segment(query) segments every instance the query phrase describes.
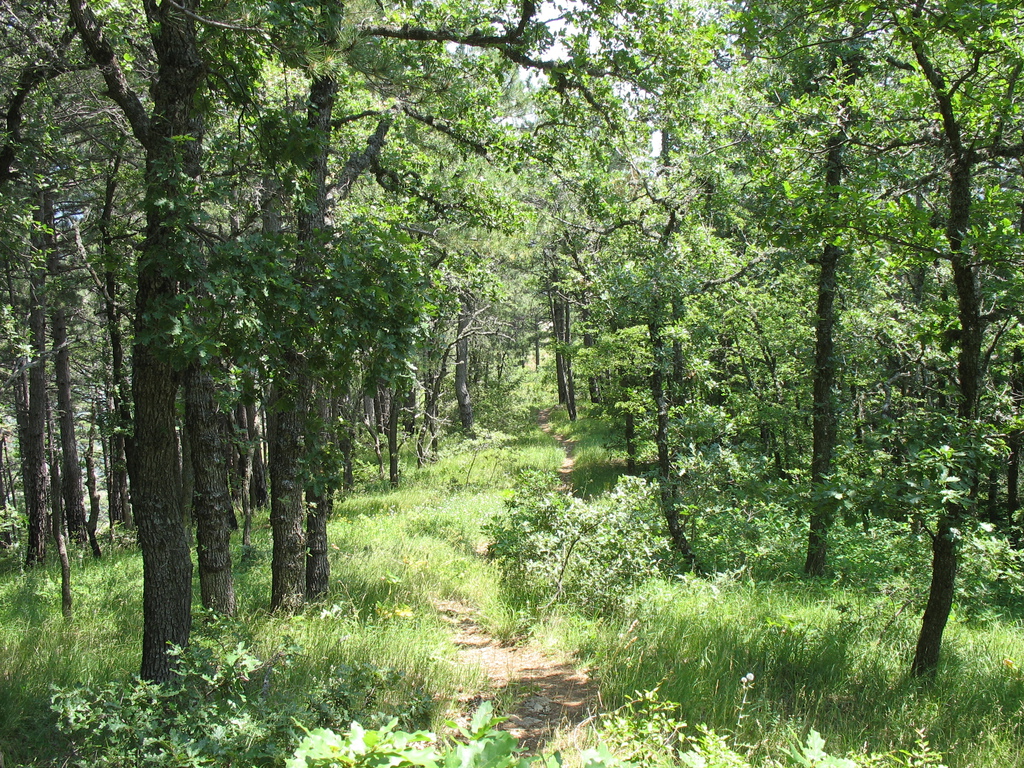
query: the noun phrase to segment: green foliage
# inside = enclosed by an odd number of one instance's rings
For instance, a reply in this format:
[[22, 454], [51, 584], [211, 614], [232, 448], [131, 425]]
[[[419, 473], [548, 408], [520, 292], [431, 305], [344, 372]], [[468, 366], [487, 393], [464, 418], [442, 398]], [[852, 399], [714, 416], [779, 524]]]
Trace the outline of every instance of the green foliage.
[[410, 724], [425, 722], [433, 708], [432, 696], [408, 684], [403, 673], [360, 661], [343, 664], [295, 689], [288, 669], [300, 662], [302, 654], [295, 648], [282, 650], [265, 659], [258, 658], [243, 641], [234, 642], [218, 632], [216, 636], [195, 638], [187, 650], [178, 650], [178, 676], [169, 684], [156, 684], [141, 680], [59, 690], [52, 697], [52, 711], [57, 715], [59, 731], [68, 738], [73, 758], [69, 764], [80, 766], [163, 765], [178, 768], [219, 765], [279, 765], [298, 737], [300, 721], [336, 727], [358, 718], [369, 723], [386, 722]]
[[288, 664], [288, 656], [261, 661], [241, 642], [230, 648], [198, 641], [179, 654], [179, 678], [165, 685], [139, 680], [58, 691], [54, 694], [52, 707], [58, 718], [58, 729], [70, 739], [74, 766], [158, 765], [184, 768], [229, 764], [272, 765], [280, 761], [296, 736], [292, 716], [302, 713], [293, 702], [277, 698], [271, 681], [275, 664]]
[[500, 567], [505, 588], [520, 599], [535, 605], [563, 602], [598, 613], [615, 608], [634, 586], [672, 566], [672, 562], [654, 488], [639, 478], [623, 477], [612, 492], [587, 502], [558, 489], [556, 475], [534, 471], [522, 472], [503, 512], [484, 527], [491, 540], [489, 551]]
[[[496, 727], [505, 719], [493, 716], [491, 702], [484, 702], [474, 714], [468, 727], [460, 727], [449, 720], [448, 727], [456, 730], [458, 738], [454, 744], [443, 747], [435, 734], [424, 731], [411, 732], [396, 731], [397, 720], [375, 730], [367, 730], [355, 722], [348, 732], [340, 734], [327, 729], [309, 731], [286, 764], [286, 768], [376, 768], [383, 765], [392, 768], [531, 768], [560, 768], [562, 762], [558, 755], [542, 758], [521, 757], [516, 738]], [[628, 768], [629, 764], [615, 757], [606, 748], [585, 750], [579, 757], [584, 768]]]
[[[758, 760], [750, 756], [751, 748], [740, 745], [727, 731], [720, 732], [703, 725], [691, 730], [678, 716], [680, 707], [677, 703], [661, 699], [656, 689], [637, 694], [616, 710], [602, 717], [599, 738], [609, 745], [614, 754], [626, 756], [631, 765], [647, 768], [669, 768], [680, 765], [686, 768], [749, 768], [753, 765], [781, 765], [776, 759]], [[817, 731], [811, 729], [803, 743], [797, 743], [787, 750], [785, 765], [797, 768], [943, 768], [940, 756], [931, 750], [926, 741], [919, 740], [912, 749], [840, 757], [825, 750], [825, 741]]]

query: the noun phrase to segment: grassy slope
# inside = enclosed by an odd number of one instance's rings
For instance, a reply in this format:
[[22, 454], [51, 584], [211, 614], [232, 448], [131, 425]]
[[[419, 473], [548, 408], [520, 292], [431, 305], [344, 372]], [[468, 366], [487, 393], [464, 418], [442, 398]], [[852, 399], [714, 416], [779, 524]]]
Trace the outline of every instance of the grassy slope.
[[[799, 573], [800, 541], [788, 527], [772, 536], [769, 521], [754, 549], [763, 550], [770, 568], [758, 568], [757, 552], [749, 553], [748, 567], [707, 580], [689, 577], [650, 582], [625, 601], [616, 615], [592, 616], [566, 611], [547, 618], [543, 629], [598, 672], [605, 706], [616, 707], [640, 692], [657, 689], [661, 698], [680, 703], [681, 719], [735, 734], [735, 742], [747, 747], [754, 763], [777, 760], [812, 728], [821, 732], [834, 755], [912, 749], [919, 738], [927, 739], [950, 767], [1024, 765], [1024, 644], [1019, 613], [1004, 607], [1001, 614], [974, 603], [966, 590], [945, 636], [941, 670], [935, 685], [923, 685], [907, 675], [926, 594], [928, 547], [897, 525], [880, 522], [869, 533], [856, 528], [838, 531], [835, 549], [837, 575], [832, 581], [806, 580]], [[575, 471], [588, 480], [607, 477], [609, 456], [594, 439], [605, 428], [582, 419], [574, 425], [559, 424], [553, 414], [556, 431], [580, 439]], [[712, 550], [717, 539], [707, 520], [695, 543]], [[976, 559], [964, 568], [980, 578], [985, 565]], [[753, 672], [754, 685], [744, 689], [741, 677]]]
[[[825, 735], [831, 752], [881, 751], [911, 746], [921, 733], [945, 753], [950, 767], [1023, 765], [1024, 648], [1018, 620], [973, 616], [952, 621], [937, 685], [922, 688], [905, 676], [920, 609], [919, 564], [908, 568], [902, 581], [871, 578], [811, 583], [783, 570], [770, 581], [746, 571], [710, 580], [677, 579], [647, 583], [613, 615], [591, 616], [562, 607], [538, 617], [524, 607], [502, 603], [496, 571], [476, 554], [481, 521], [500, 506], [511, 475], [522, 466], [558, 467], [562, 458], [555, 444], [522, 421], [514, 436], [493, 435], [453, 448], [441, 462], [420, 472], [409, 471], [401, 490], [371, 489], [342, 501], [331, 524], [333, 586], [326, 600], [297, 617], [268, 616], [270, 540], [265, 519], [258, 528], [253, 549], [236, 553], [236, 576], [242, 617], [231, 629], [265, 659], [287, 646], [300, 648], [283, 684], [299, 692], [336, 665], [360, 661], [399, 670], [406, 681], [432, 698], [435, 724], [459, 692], [483, 685], [478, 675], [458, 666], [432, 601], [454, 597], [478, 606], [496, 633], [511, 636], [532, 620], [536, 631], [593, 667], [601, 683], [603, 703], [613, 708], [636, 692], [660, 687], [661, 697], [678, 702], [685, 720], [733, 732], [759, 762], [778, 758], [794, 739], [813, 727]], [[62, 752], [48, 707], [51, 688], [125, 679], [137, 668], [142, 563], [133, 551], [113, 551], [98, 563], [81, 557], [74, 567], [75, 621], [66, 626], [60, 618], [58, 571], [54, 564], [26, 575], [0, 561], [0, 642], [0, 747], [8, 756], [8, 766], [54, 759]], [[619, 470], [608, 467], [607, 437], [588, 422], [568, 426], [555, 411], [555, 430], [578, 440], [576, 478], [588, 493], [607, 485]], [[780, 530], [778, 541], [761, 540], [762, 549], [784, 548]], [[867, 557], [851, 557], [850, 568], [866, 568]], [[754, 685], [745, 692], [739, 679], [751, 671]], [[851, 534], [850, 550], [865, 543]], [[883, 562], [871, 566], [881, 574], [888, 566]], [[391, 693], [399, 705], [404, 692]]]

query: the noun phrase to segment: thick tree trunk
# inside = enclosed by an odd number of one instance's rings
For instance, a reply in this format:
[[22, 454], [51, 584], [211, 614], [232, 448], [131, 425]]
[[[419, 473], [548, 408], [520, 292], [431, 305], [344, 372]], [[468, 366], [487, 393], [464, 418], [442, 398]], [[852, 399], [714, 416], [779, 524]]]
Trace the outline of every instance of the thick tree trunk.
[[200, 176], [204, 128], [199, 96], [204, 86], [206, 66], [200, 55], [195, 20], [197, 0], [183, 0], [175, 4], [143, 1], [157, 63], [149, 94], [152, 106], [150, 115], [120, 67], [120, 57], [105, 37], [102, 25], [83, 0], [70, 0], [71, 15], [84, 46], [99, 68], [111, 96], [121, 108], [137, 139], [146, 150], [145, 191], [146, 231], [138, 262], [132, 389], [134, 404], [134, 433], [128, 459], [135, 516], [144, 565], [142, 678], [155, 681], [169, 680], [175, 662], [169, 651], [171, 645], [187, 646], [191, 627], [191, 560], [180, 509], [175, 442], [175, 405], [179, 374], [170, 361], [174, 342], [167, 332], [172, 302], [187, 274], [183, 268], [198, 245], [190, 240], [194, 208], [190, 186]]
[[[271, 518], [274, 546], [271, 606], [273, 610], [294, 611], [300, 609], [305, 599], [306, 545], [305, 534], [306, 514], [303, 497], [306, 481], [301, 475], [300, 463], [305, 456], [304, 440], [312, 383], [306, 359], [296, 349], [285, 353], [285, 366], [275, 379], [276, 397], [274, 435], [271, 454]], [[297, 236], [299, 248], [294, 271], [299, 280], [304, 279], [325, 228], [328, 204], [327, 180], [333, 106], [337, 96], [337, 84], [330, 74], [315, 76], [311, 84], [307, 105], [306, 126], [315, 148], [308, 161], [309, 185], [307, 198], [299, 201], [297, 216]]]
[[[292, 612], [300, 610], [305, 600], [305, 560], [306, 552], [305, 529], [306, 516], [303, 497], [304, 483], [300, 470], [303, 447], [308, 392], [304, 381], [275, 384], [272, 392], [269, 461], [271, 496], [271, 511], [270, 518], [273, 542], [271, 609]], [[301, 363], [297, 360], [292, 360], [295, 371]]]
[[194, 364], [186, 373], [184, 383], [186, 419], [193, 479], [192, 513], [195, 523], [201, 597], [204, 608], [231, 617], [236, 611], [230, 543], [232, 508], [227, 481], [225, 419], [217, 403], [215, 384], [211, 374]]
[[399, 425], [401, 414], [400, 402], [402, 397], [397, 389], [390, 389], [390, 401], [388, 411], [388, 423], [387, 427], [389, 462], [389, 481], [392, 488], [397, 488], [400, 480], [400, 464]]
[[[836, 321], [835, 298], [838, 267], [843, 250], [832, 242], [827, 242], [823, 249], [819, 264], [815, 360], [813, 376], [811, 488], [812, 501], [807, 554], [804, 570], [810, 576], [823, 576], [826, 570], [828, 550], [828, 536], [832, 523], [831, 505], [822, 497], [821, 488], [831, 473], [837, 434], [837, 423], [834, 392], [836, 375], [836, 365], [834, 337]], [[826, 174], [826, 196], [834, 199], [842, 179], [843, 150], [847, 139], [843, 114], [848, 110], [844, 104], [840, 118], [843, 128], [829, 140]]]

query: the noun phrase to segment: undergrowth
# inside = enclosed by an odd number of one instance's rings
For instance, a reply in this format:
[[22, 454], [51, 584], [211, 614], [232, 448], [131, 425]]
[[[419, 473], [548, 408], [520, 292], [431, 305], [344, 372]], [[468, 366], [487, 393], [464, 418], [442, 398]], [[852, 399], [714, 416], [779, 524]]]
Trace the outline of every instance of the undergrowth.
[[[481, 623], [496, 637], [556, 644], [596, 676], [605, 710], [595, 737], [609, 746], [604, 765], [765, 766], [913, 766], [990, 767], [1024, 764], [1024, 642], [1021, 638], [1020, 557], [982, 525], [965, 532], [959, 593], [935, 683], [922, 685], [907, 673], [927, 589], [928, 541], [904, 522], [874, 521], [836, 526], [832, 543], [834, 571], [825, 579], [805, 579], [800, 573], [804, 527], [786, 484], [758, 488], [726, 452], [684, 455], [683, 514], [693, 544], [715, 575], [699, 579], [684, 572], [668, 547], [650, 479], [625, 478], [623, 455], [586, 415], [571, 424], [558, 409], [550, 415], [553, 431], [575, 441], [574, 496], [555, 488], [561, 448], [536, 427], [537, 413], [518, 401], [504, 419], [496, 408], [474, 438], [447, 438], [437, 462], [417, 470], [407, 454], [398, 490], [374, 480], [338, 502], [330, 527], [332, 585], [325, 599], [293, 617], [267, 613], [271, 546], [266, 512], [258, 516], [252, 546], [234, 550], [239, 619], [225, 620], [197, 613], [192, 646], [182, 654], [182, 676], [174, 686], [156, 689], [134, 678], [141, 632], [141, 559], [129, 545], [110, 547], [100, 562], [76, 553], [73, 559], [74, 621], [61, 619], [56, 564], [23, 573], [10, 557], [0, 562], [0, 744], [9, 768], [18, 765], [280, 765], [300, 758], [305, 729], [327, 728], [339, 753], [306, 758], [309, 765], [369, 765], [381, 755], [366, 739], [395, 748], [399, 733], [425, 734], [388, 753], [392, 765], [446, 765], [469, 756], [440, 734], [459, 701], [485, 689], [482, 674], [458, 663], [448, 626], [438, 618], [438, 601], [455, 600], [478, 609]], [[507, 768], [523, 765], [514, 743], [462, 734], [460, 745], [488, 743], [468, 765]], [[404, 749], [428, 749], [417, 764]], [[586, 762], [573, 751], [566, 763]]]

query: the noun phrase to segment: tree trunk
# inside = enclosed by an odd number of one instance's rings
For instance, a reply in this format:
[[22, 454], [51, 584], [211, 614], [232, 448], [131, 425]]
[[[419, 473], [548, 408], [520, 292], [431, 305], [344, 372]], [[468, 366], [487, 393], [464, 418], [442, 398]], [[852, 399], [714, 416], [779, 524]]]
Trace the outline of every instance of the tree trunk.
[[64, 497], [58, 452], [55, 447], [55, 440], [52, 422], [52, 414], [48, 414], [50, 448], [49, 453], [51, 471], [51, 533], [54, 539], [58, 554], [61, 570], [61, 605], [63, 618], [69, 622], [72, 618], [72, 600], [70, 564], [64, 531], [65, 523], [63, 504]]
[[943, 633], [949, 617], [954, 596], [958, 556], [958, 537], [955, 532], [956, 522], [955, 516], [943, 515], [932, 538], [932, 574], [928, 599], [912, 665], [912, 673], [916, 676], [934, 676], [937, 669]]
[[378, 391], [372, 394], [366, 393], [363, 398], [364, 422], [378, 466], [378, 477], [382, 482], [385, 478], [384, 469], [384, 450], [381, 437], [383, 417], [382, 417]]
[[85, 478], [89, 500], [89, 515], [87, 521], [87, 534], [92, 553], [95, 558], [100, 558], [102, 553], [97, 538], [98, 521], [101, 511], [101, 502], [98, 488], [94, 456], [96, 436], [95, 432], [96, 416], [96, 408], [94, 403], [89, 434], [87, 440], [87, 446], [84, 455], [86, 469]]
[[330, 569], [327, 529], [332, 503], [332, 493], [321, 491], [314, 493], [307, 493], [307, 516], [306, 539], [307, 548], [306, 571], [306, 598], [310, 601], [316, 600], [325, 595], [329, 589]]
[[129, 404], [130, 396], [129, 387], [125, 377], [124, 351], [117, 297], [117, 280], [113, 265], [116, 261], [111, 230], [118, 161], [107, 180], [104, 203], [100, 218], [101, 243], [108, 266], [104, 274], [104, 314], [111, 358], [111, 382], [108, 395], [111, 428], [109, 440], [107, 486], [108, 517], [111, 530], [116, 523], [131, 527], [134, 523], [129, 500], [127, 448], [126, 433], [131, 427], [132, 417]]
[[651, 391], [657, 412], [656, 441], [658, 456], [660, 494], [663, 512], [665, 516], [673, 548], [678, 552], [695, 572], [703, 571], [685, 534], [684, 527], [678, 512], [676, 482], [672, 471], [668, 429], [668, 403], [665, 391], [665, 371], [670, 364], [669, 351], [664, 342], [661, 327], [654, 323], [648, 325], [654, 359], [651, 377]]
[[193, 535], [195, 524], [193, 513], [193, 508], [195, 497], [195, 475], [192, 456], [192, 442], [190, 421], [186, 415], [177, 432], [176, 443], [176, 449], [178, 457], [178, 469], [177, 478], [179, 499], [182, 521], [190, 549], [195, 544]]
[[[62, 488], [64, 503], [64, 512], [69, 536], [76, 544], [85, 545], [88, 539], [82, 475], [76, 438], [71, 376], [70, 357], [68, 346], [67, 317], [61, 296], [50, 302], [51, 331], [54, 350], [54, 369], [56, 385], [62, 464]], [[48, 266], [51, 276], [57, 278], [60, 271], [60, 261], [55, 248], [49, 251]]]
[[473, 436], [473, 424], [474, 418], [468, 382], [469, 378], [469, 339], [473, 316], [472, 296], [465, 294], [462, 299], [461, 309], [458, 319], [456, 342], [455, 390], [462, 429], [468, 435]]
[[314, 398], [315, 405], [312, 422], [308, 430], [316, 439], [313, 462], [314, 466], [313, 484], [306, 489], [307, 516], [306, 521], [306, 564], [305, 579], [306, 599], [310, 601], [324, 596], [329, 589], [330, 572], [327, 527], [333, 502], [334, 481], [333, 468], [327, 464], [328, 450], [334, 436], [329, 427], [335, 420], [335, 413], [327, 393], [321, 389]]
[[173, 5], [144, 0], [157, 67], [150, 91], [152, 113], [146, 116], [142, 103], [126, 83], [117, 55], [103, 35], [102, 26], [82, 0], [71, 0], [72, 17], [86, 48], [99, 66], [112, 97], [117, 101], [146, 152], [145, 179], [146, 230], [138, 261], [132, 387], [134, 406], [134, 432], [128, 458], [135, 518], [144, 564], [142, 678], [158, 682], [170, 679], [175, 662], [169, 647], [187, 645], [191, 627], [191, 595], [192, 565], [180, 508], [175, 427], [176, 399], [179, 375], [167, 354], [174, 344], [164, 324], [179, 286], [179, 271], [196, 245], [191, 242], [191, 215], [194, 210], [188, 187], [200, 176], [204, 127], [198, 107], [206, 69], [199, 52], [193, 14], [197, 11], [196, 0], [184, 0]]
[[[1015, 545], [1020, 547], [1024, 539], [1021, 532], [1024, 528], [1024, 520], [1020, 520], [1018, 514], [1020, 506], [1019, 497], [1019, 476], [1022, 445], [1024, 445], [1024, 430], [1014, 428], [1007, 437], [1009, 451], [1006, 470], [1006, 517], [1009, 523]], [[1015, 346], [1012, 353], [1011, 398], [1014, 408], [1014, 415], [1019, 419], [1024, 402], [1024, 350], [1019, 346]]]
[[251, 492], [254, 446], [249, 434], [248, 408], [245, 403], [240, 401], [235, 408], [236, 440], [239, 445], [240, 464], [239, 469], [239, 476], [241, 485], [239, 495], [243, 513], [242, 538], [243, 546], [251, 546], [252, 511]]
[[401, 413], [400, 404], [401, 395], [397, 389], [390, 389], [390, 401], [388, 411], [388, 427], [387, 431], [388, 439], [389, 465], [389, 479], [391, 487], [397, 488], [400, 480], [400, 464], [399, 425]]
[[247, 405], [246, 413], [248, 432], [253, 449], [252, 462], [252, 475], [250, 481], [250, 504], [253, 509], [261, 509], [268, 506], [268, 495], [266, 481], [266, 471], [263, 451], [265, 418], [256, 418], [263, 412], [256, 403]]
[[204, 607], [221, 615], [234, 616], [236, 609], [230, 543], [232, 508], [227, 480], [225, 418], [217, 404], [215, 384], [210, 373], [194, 363], [186, 373], [184, 381], [185, 409], [193, 479], [192, 513], [195, 523], [201, 598]]
[[275, 384], [272, 394], [269, 461], [271, 496], [271, 513], [270, 518], [273, 540], [271, 609], [293, 612], [301, 608], [305, 599], [305, 508], [303, 496], [304, 482], [300, 472], [300, 462], [303, 455], [305, 416], [308, 399], [308, 393], [304, 382], [291, 382], [287, 391], [284, 384]]
[[[31, 566], [42, 563], [45, 557], [45, 544], [48, 533], [47, 499], [48, 469], [45, 452], [46, 416], [46, 382], [45, 361], [46, 357], [45, 306], [45, 253], [52, 245], [49, 235], [36, 232], [32, 239], [36, 255], [30, 278], [30, 313], [29, 318], [30, 342], [33, 356], [28, 372], [26, 432], [21, 451], [24, 469], [26, 509], [28, 520], [28, 539], [26, 551], [26, 565]], [[48, 195], [42, 194], [37, 219], [42, 232], [52, 232], [52, 211]]]
[[572, 421], [576, 421], [577, 415], [574, 380], [569, 352], [571, 341], [571, 331], [570, 306], [568, 300], [556, 293], [552, 298], [553, 316], [553, 323], [556, 342], [556, 371], [558, 382], [559, 402], [565, 405], [568, 417]]
[[[959, 388], [958, 416], [962, 428], [973, 430], [977, 425], [977, 412], [982, 380], [982, 350], [985, 324], [981, 311], [981, 296], [977, 258], [964, 244], [971, 227], [972, 179], [973, 149], [964, 146], [961, 125], [955, 115], [952, 95], [941, 73], [933, 67], [923, 41], [916, 37], [911, 41], [918, 64], [932, 88], [942, 120], [949, 172], [948, 209], [945, 232], [956, 292], [960, 329], [957, 368]], [[917, 676], [934, 676], [937, 670], [942, 637], [952, 607], [958, 556], [958, 537], [954, 532], [961, 528], [967, 511], [961, 503], [950, 503], [941, 517], [932, 540], [933, 570], [928, 602], [911, 670]], [[970, 473], [971, 495], [975, 495], [978, 484], [978, 470], [977, 466], [965, 468]]]
[[[822, 488], [831, 473], [837, 433], [837, 422], [835, 404], [836, 359], [834, 349], [834, 335], [836, 322], [835, 299], [838, 266], [843, 249], [829, 241], [823, 249], [819, 264], [815, 362], [813, 376], [811, 487], [812, 502], [807, 553], [804, 569], [809, 576], [821, 576], [825, 573], [828, 551], [828, 536], [833, 520], [830, 502], [823, 497]], [[844, 104], [840, 109], [841, 129], [829, 140], [826, 173], [826, 196], [830, 202], [836, 197], [842, 180], [844, 147], [847, 139], [846, 130], [848, 106]]]

